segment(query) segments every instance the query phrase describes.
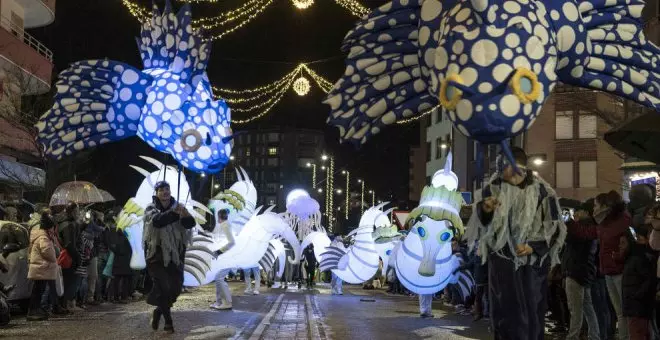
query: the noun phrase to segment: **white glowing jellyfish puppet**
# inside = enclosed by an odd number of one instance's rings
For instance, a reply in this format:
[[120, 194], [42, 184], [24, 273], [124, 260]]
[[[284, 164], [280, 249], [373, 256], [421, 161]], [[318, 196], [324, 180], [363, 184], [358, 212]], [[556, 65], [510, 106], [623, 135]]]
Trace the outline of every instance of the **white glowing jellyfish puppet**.
[[319, 203], [308, 194], [305, 190], [299, 189], [295, 189], [288, 194], [286, 200], [286, 205], [287, 211], [282, 214], [285, 219], [296, 233], [299, 239], [302, 240], [308, 235], [313, 232], [318, 231], [324, 232], [325, 231], [321, 224], [321, 215]]
[[171, 166], [166, 166], [162, 163], [152, 158], [144, 156], [139, 157], [157, 167], [156, 171], [150, 172], [138, 166], [130, 165], [130, 167], [136, 170], [145, 177], [142, 182], [137, 191], [135, 197], [129, 199], [119, 214], [116, 221], [117, 227], [125, 232], [127, 236], [132, 249], [132, 255], [130, 263], [131, 268], [135, 270], [140, 270], [146, 268], [146, 263], [143, 246], [144, 211], [149, 204], [152, 203], [155, 184], [163, 180], [171, 184], [171, 196], [182, 200], [181, 204], [185, 206], [198, 223], [205, 223], [205, 217], [196, 210], [195, 208], [204, 212], [209, 212], [204, 205], [190, 198], [190, 188], [184, 174], [179, 172], [177, 169]]
[[315, 252], [321, 252], [317, 258], [320, 262], [320, 271], [332, 270], [332, 272], [344, 281], [351, 284], [357, 284], [362, 283], [372, 278], [379, 268], [379, 256], [372, 234], [375, 228], [386, 227], [391, 225], [388, 215], [390, 211], [386, 211], [380, 210], [387, 204], [386, 202], [366, 210], [360, 220], [359, 227], [347, 235], [347, 237], [354, 236], [351, 247], [345, 248], [337, 243], [324, 247], [324, 244], [330, 244], [329, 240], [325, 234], [319, 233], [311, 233], [303, 243], [304, 247], [307, 241], [313, 243]]
[[410, 232], [397, 250], [394, 261], [397, 277], [406, 288], [417, 294], [432, 294], [441, 290], [449, 284], [461, 283], [460, 276], [465, 274], [457, 270], [461, 264], [461, 259], [452, 253], [451, 242], [453, 238], [463, 234], [464, 228], [459, 213], [463, 200], [461, 193], [457, 191], [458, 181], [456, 174], [451, 171], [452, 156], [450, 152], [447, 158], [445, 167], [434, 174], [431, 185], [424, 188], [421, 196], [420, 205], [411, 211], [408, 217], [408, 221], [414, 221]]

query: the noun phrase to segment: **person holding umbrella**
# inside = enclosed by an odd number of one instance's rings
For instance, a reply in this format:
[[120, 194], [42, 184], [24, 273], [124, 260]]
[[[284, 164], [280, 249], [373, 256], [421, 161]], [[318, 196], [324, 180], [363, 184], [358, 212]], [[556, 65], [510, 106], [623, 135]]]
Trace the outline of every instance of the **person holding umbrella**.
[[170, 186], [165, 180], [155, 183], [155, 195], [152, 202], [145, 210], [143, 242], [145, 246], [147, 270], [154, 284], [147, 298], [147, 303], [156, 307], [152, 312], [151, 325], [154, 330], [158, 330], [161, 317], [165, 320], [164, 330], [169, 333], [174, 333], [173, 323], [170, 311], [182, 290], [185, 249], [187, 230], [192, 228], [195, 224], [195, 220], [183, 205], [179, 204], [171, 195]]

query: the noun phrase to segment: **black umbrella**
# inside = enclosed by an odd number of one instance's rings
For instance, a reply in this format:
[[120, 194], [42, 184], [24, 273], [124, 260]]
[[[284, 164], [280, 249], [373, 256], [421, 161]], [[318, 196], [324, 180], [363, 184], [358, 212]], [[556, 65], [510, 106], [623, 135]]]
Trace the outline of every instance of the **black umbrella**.
[[605, 134], [605, 140], [614, 148], [625, 153], [630, 156], [636, 157], [651, 162], [660, 163], [660, 112], [653, 112], [641, 116], [618, 128], [611, 130]]

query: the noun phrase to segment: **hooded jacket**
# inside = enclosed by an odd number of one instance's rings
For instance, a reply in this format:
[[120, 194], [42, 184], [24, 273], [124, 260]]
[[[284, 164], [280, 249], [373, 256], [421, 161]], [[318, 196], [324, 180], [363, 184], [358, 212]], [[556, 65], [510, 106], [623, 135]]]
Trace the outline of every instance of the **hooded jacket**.
[[30, 243], [28, 249], [28, 261], [29, 265], [28, 274], [28, 279], [33, 280], [55, 280], [57, 276], [58, 265], [54, 244], [53, 242], [47, 233], [47, 231], [38, 227], [34, 227], [30, 234]]
[[599, 253], [600, 272], [604, 275], [612, 276], [623, 274], [624, 262], [619, 255], [619, 241], [621, 236], [625, 235], [631, 225], [631, 219], [630, 214], [621, 207], [613, 209], [605, 219], [601, 223], [597, 225], [590, 223], [572, 223], [568, 230], [577, 238], [587, 240], [593, 240], [598, 239], [600, 248]]

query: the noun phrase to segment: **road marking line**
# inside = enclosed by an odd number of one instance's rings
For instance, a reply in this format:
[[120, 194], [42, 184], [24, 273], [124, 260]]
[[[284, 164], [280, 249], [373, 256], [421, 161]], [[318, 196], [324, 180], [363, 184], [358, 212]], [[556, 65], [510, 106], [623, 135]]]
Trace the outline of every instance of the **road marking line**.
[[280, 294], [268, 313], [262, 320], [250, 337], [249, 340], [256, 340], [260, 339], [260, 338], [263, 333], [265, 329], [267, 324], [269, 324], [273, 316], [278, 309], [285, 294]]
[[305, 301], [306, 305], [307, 317], [308, 328], [310, 332], [311, 336], [311, 339], [320, 339], [320, 335], [319, 330], [317, 324], [314, 319], [313, 312], [310, 295], [306, 295]]

